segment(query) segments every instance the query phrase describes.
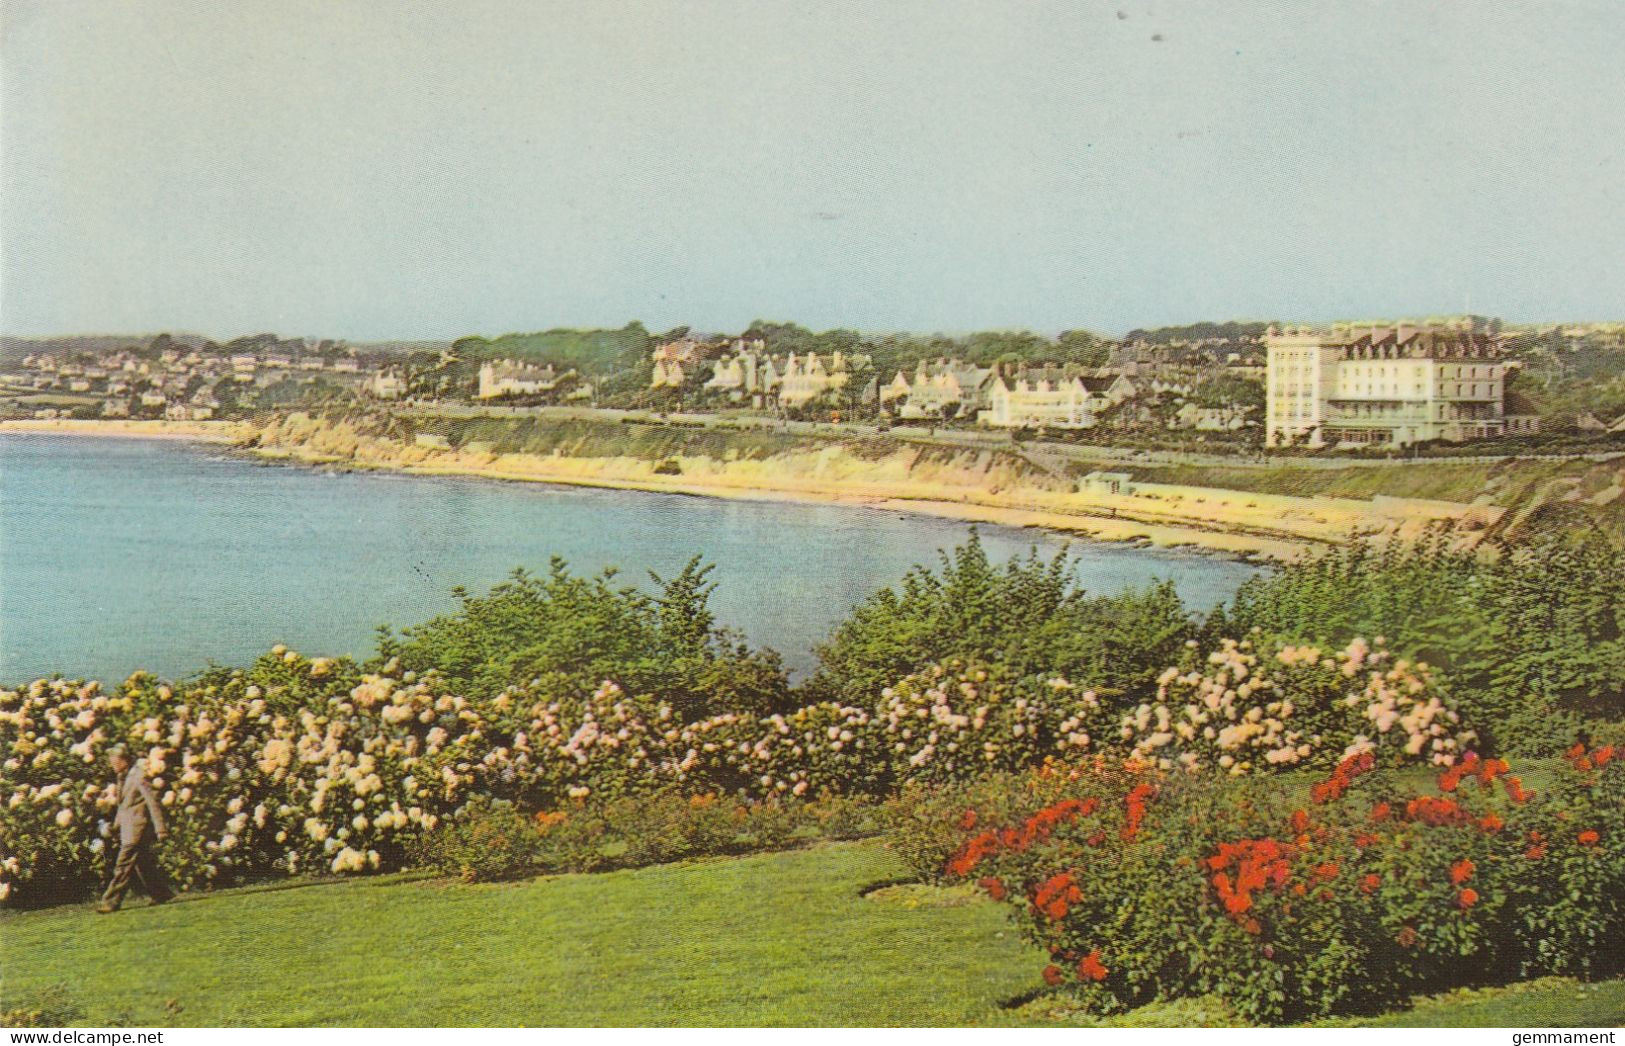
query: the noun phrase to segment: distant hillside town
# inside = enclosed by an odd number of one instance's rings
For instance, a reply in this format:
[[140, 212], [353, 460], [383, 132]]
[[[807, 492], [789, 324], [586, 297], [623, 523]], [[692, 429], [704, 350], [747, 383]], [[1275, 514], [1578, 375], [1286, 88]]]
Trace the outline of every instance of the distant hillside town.
[[145, 345], [90, 348], [59, 346], [26, 354], [0, 372], [0, 385], [29, 416], [41, 419], [64, 417], [140, 418], [194, 421], [211, 420], [282, 405], [359, 396], [397, 400], [406, 393], [402, 369], [385, 353], [362, 354], [340, 341], [278, 338], [268, 335], [220, 345], [183, 342], [162, 334]]
[[658, 337], [634, 323], [620, 330], [563, 330], [443, 343], [349, 344], [341, 341], [257, 335], [220, 344], [193, 336], [160, 335], [141, 343], [115, 338], [5, 339], [0, 357], [0, 415], [15, 417], [216, 420], [281, 408], [357, 405], [512, 412], [557, 407], [900, 428], [1003, 430], [1014, 436], [1151, 446], [1197, 444], [1243, 448], [1393, 450], [1433, 444], [1608, 442], [1625, 435], [1625, 324], [1514, 327], [1476, 316], [1440, 320], [1338, 324], [1320, 328], [1249, 322], [1138, 330], [1116, 341], [1079, 330], [1048, 337], [1027, 332], [871, 336], [758, 322], [740, 334], [707, 336], [683, 328]]

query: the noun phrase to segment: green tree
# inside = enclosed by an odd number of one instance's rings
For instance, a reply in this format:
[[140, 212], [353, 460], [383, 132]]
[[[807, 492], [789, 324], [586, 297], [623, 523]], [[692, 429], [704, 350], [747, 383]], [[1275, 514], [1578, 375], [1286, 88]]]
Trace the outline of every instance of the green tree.
[[941, 556], [938, 570], [916, 567], [894, 588], [883, 589], [858, 606], [819, 649], [820, 669], [808, 687], [818, 695], [864, 704], [900, 677], [950, 657], [994, 662], [1018, 675], [1060, 673], [1080, 684], [1114, 692], [1142, 692], [1161, 669], [1175, 661], [1185, 640], [1195, 635], [1193, 622], [1169, 583], [1112, 596], [1091, 598], [1076, 581], [1071, 557], [1065, 550], [1046, 562], [1035, 550], [1000, 567], [991, 563], [974, 528], [967, 543]]

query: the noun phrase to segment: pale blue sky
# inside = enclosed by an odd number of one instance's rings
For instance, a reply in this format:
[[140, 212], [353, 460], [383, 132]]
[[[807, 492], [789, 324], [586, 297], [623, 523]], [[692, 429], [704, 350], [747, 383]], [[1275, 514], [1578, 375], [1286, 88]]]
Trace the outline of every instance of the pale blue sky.
[[1311, 320], [1472, 310], [1522, 320], [1625, 317], [1625, 2], [1586, 2], [1018, 2], [732, 3], [259, 0], [1, 0], [0, 326], [7, 334], [175, 330], [416, 338], [627, 322], [729, 331], [760, 317], [868, 330], [1103, 329], [1235, 317]]

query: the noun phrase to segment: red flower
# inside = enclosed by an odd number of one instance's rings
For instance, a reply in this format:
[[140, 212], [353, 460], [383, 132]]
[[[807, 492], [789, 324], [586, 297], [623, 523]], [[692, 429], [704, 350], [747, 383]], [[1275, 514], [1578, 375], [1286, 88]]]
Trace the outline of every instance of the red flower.
[[1460, 891], [1457, 900], [1460, 907], [1465, 910], [1473, 907], [1479, 901], [1479, 895], [1473, 888], [1469, 887]]
[[1530, 846], [1526, 851], [1525, 855], [1528, 860], [1540, 860], [1546, 856], [1547, 849], [1545, 843], [1537, 843]]
[[1294, 834], [1303, 834], [1308, 830], [1309, 818], [1307, 811], [1300, 809], [1295, 809], [1291, 815], [1291, 823]]
[[1504, 826], [1504, 822], [1496, 813], [1492, 812], [1480, 819], [1479, 825], [1482, 830], [1487, 833], [1493, 833], [1501, 830]]
[[974, 828], [977, 822], [977, 812], [973, 809], [966, 809], [960, 820], [959, 825], [961, 830], [969, 831]]
[[1249, 918], [1243, 924], [1243, 929], [1249, 934], [1256, 936], [1261, 933], [1261, 926], [1257, 919], [1253, 918]]
[[1521, 804], [1533, 796], [1533, 792], [1527, 791], [1522, 787], [1520, 779], [1516, 776], [1509, 775], [1502, 779], [1509, 798], [1515, 803]]
[[1071, 906], [1083, 900], [1083, 894], [1070, 873], [1062, 872], [1053, 876], [1038, 887], [1033, 898], [1033, 907], [1055, 922], [1065, 918]]
[[1586, 830], [1579, 833], [1576, 840], [1583, 846], [1590, 847], [1595, 845], [1600, 841], [1600, 836], [1598, 832], [1594, 830]]
[[1370, 894], [1380, 887], [1380, 877], [1375, 874], [1368, 874], [1361, 879], [1360, 888], [1365, 894]]
[[1253, 892], [1270, 888], [1278, 891], [1286, 888], [1291, 874], [1291, 861], [1293, 850], [1274, 839], [1249, 839], [1231, 843], [1220, 843], [1219, 852], [1206, 860], [1210, 869], [1236, 868], [1234, 882], [1228, 873], [1220, 871], [1210, 879], [1216, 893], [1226, 912], [1235, 919], [1253, 908]]
[[1002, 901], [1007, 895], [1007, 890], [1002, 880], [996, 877], [984, 877], [977, 882], [995, 901]]
[[1453, 885], [1459, 885], [1471, 879], [1476, 869], [1475, 864], [1469, 859], [1462, 859], [1452, 864], [1450, 871], [1450, 879]]
[[1406, 815], [1416, 821], [1435, 826], [1461, 823], [1470, 819], [1470, 815], [1449, 797], [1439, 798], [1428, 796], [1422, 796], [1410, 800], [1406, 807]]
[[1370, 820], [1374, 822], [1381, 822], [1385, 820], [1390, 816], [1391, 808], [1387, 802], [1380, 802], [1371, 809]]
[[1063, 979], [1062, 971], [1054, 963], [1046, 966], [1042, 972], [1043, 979], [1051, 986], [1055, 986], [1061, 984]]
[[1592, 760], [1597, 767], [1605, 766], [1612, 759], [1615, 754], [1614, 746], [1606, 745], [1595, 750], [1592, 754]]
[[1147, 801], [1154, 795], [1155, 789], [1151, 784], [1142, 782], [1134, 787], [1125, 798], [1126, 812], [1126, 820], [1120, 836], [1126, 841], [1131, 841], [1135, 838], [1144, 815]]
[[999, 837], [990, 831], [981, 833], [967, 841], [947, 863], [946, 870], [949, 875], [956, 877], [963, 877], [968, 875], [980, 861], [998, 851], [1001, 845]]
[[1311, 787], [1311, 800], [1318, 805], [1338, 799], [1350, 786], [1355, 778], [1375, 768], [1375, 757], [1372, 752], [1366, 751], [1343, 759], [1336, 767], [1328, 779]]
[[1578, 759], [1585, 755], [1586, 751], [1586, 746], [1582, 743], [1577, 743], [1565, 753], [1565, 758], [1572, 760]]
[[1316, 866], [1313, 873], [1318, 880], [1328, 881], [1336, 877], [1339, 872], [1339, 865], [1335, 862], [1326, 862]]
[[1080, 980], [1094, 982], [1104, 981], [1110, 971], [1100, 962], [1100, 952], [1098, 948], [1093, 950], [1078, 963], [1077, 970], [1077, 975]]

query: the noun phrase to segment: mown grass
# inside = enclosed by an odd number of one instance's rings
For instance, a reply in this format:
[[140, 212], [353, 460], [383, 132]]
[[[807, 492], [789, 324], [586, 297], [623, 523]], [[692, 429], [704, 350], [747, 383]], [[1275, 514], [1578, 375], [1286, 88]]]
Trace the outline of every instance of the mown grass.
[[899, 876], [902, 867], [873, 842], [605, 873], [471, 887], [441, 880], [377, 885], [363, 881], [240, 895], [233, 892], [100, 918], [84, 908], [4, 915], [0, 920], [4, 965], [0, 1010], [22, 1005], [53, 984], [67, 985], [86, 1024], [213, 1025], [425, 1025], [964, 1024], [1033, 987], [1040, 964], [991, 903], [946, 907], [868, 900], [864, 887]]
[[[839, 1025], [1100, 1024], [1050, 996], [1005, 1008], [1038, 992], [1043, 955], [1022, 942], [1000, 907], [969, 891], [902, 885], [865, 892], [902, 876], [902, 866], [875, 840], [745, 857], [491, 885], [472, 885], [406, 877], [226, 892], [99, 918], [86, 907], [0, 914], [0, 1011], [49, 999], [52, 1010], [85, 1025]], [[1610, 1025], [1625, 1021], [1625, 980], [1590, 986], [1551, 979], [1508, 988], [1453, 993], [1365, 1023], [1474, 1026]], [[1234, 1020], [1216, 999], [1195, 999], [1151, 1006], [1110, 1022], [1130, 1026], [1229, 1024]]]

